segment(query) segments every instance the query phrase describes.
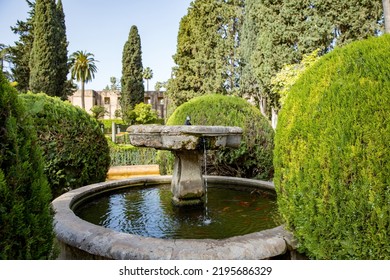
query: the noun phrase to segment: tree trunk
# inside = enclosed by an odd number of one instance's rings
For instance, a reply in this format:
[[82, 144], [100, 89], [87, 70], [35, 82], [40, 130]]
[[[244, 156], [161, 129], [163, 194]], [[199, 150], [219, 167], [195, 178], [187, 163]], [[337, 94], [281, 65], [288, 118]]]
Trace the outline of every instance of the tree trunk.
[[81, 81], [81, 97], [82, 109], [86, 110], [85, 109], [85, 91], [84, 86], [85, 82], [83, 81]]
[[272, 127], [275, 131], [277, 126], [278, 120], [278, 111], [274, 108], [272, 108], [271, 124]]
[[384, 17], [385, 33], [390, 33], [390, 0], [382, 0], [383, 5]]
[[260, 110], [263, 116], [266, 116], [264, 117], [268, 118], [267, 109], [267, 101], [266, 97], [262, 96], [260, 96]]

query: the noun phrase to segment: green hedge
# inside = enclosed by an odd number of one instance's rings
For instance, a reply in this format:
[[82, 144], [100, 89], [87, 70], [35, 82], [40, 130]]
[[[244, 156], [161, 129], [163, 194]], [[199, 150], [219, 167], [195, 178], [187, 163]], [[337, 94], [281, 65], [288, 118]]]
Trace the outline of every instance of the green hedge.
[[[273, 154], [273, 140], [274, 132], [267, 119], [261, 115], [260, 111], [242, 98], [217, 94], [204, 95], [206, 96], [197, 97], [179, 106], [168, 120], [166, 125], [183, 125], [187, 115], [191, 117], [191, 123], [194, 125], [212, 125], [237, 126], [243, 128], [243, 137], [239, 148], [235, 149], [225, 148], [213, 153], [209, 152], [211, 157], [209, 161], [212, 166], [208, 173], [212, 173], [220, 175], [250, 178], [255, 178], [268, 180], [273, 177], [273, 166], [272, 162]], [[168, 165], [170, 166], [171, 162], [167, 163], [162, 153], [160, 153], [160, 160], [165, 161], [161, 170]]]
[[299, 242], [300, 250], [315, 259], [390, 259], [390, 77], [390, 34], [376, 38], [355, 42], [343, 48], [338, 48], [323, 57], [297, 81], [291, 90], [285, 104], [280, 113], [275, 140], [275, 176], [274, 180], [278, 196], [279, 211]]
[[75, 189], [88, 184], [105, 181], [110, 162], [109, 149], [107, 142], [101, 130], [99, 123], [85, 111], [57, 98], [50, 97], [44, 94], [23, 94], [22, 96], [33, 118], [38, 132], [39, 140], [44, 152], [45, 164], [45, 171], [52, 189], [52, 192], [55, 197], [71, 189]]
[[0, 259], [48, 259], [52, 255], [53, 239], [52, 215], [50, 210], [51, 192], [44, 171], [43, 159], [32, 120], [28, 115], [15, 89], [10, 86], [8, 82], [0, 72]]

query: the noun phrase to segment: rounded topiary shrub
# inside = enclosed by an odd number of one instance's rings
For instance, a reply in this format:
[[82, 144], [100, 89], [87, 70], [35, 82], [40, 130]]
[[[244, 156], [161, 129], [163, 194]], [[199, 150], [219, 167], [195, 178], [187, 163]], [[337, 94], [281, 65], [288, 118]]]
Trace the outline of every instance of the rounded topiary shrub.
[[272, 128], [267, 119], [263, 117], [259, 110], [242, 98], [217, 94], [212, 94], [195, 98], [179, 106], [168, 120], [166, 125], [183, 125], [186, 119], [186, 116], [190, 116], [192, 125], [210, 125], [237, 126], [243, 128], [243, 137], [239, 148], [235, 149], [227, 148], [219, 150], [215, 152], [209, 152], [211, 158], [208, 162], [212, 165], [208, 174], [216, 174], [220, 175], [270, 180], [273, 175], [273, 165], [272, 161], [273, 153], [273, 139], [274, 133]]
[[10, 86], [8, 82], [0, 72], [0, 259], [49, 259], [52, 253], [53, 239], [52, 214], [50, 210], [51, 192], [43, 168], [44, 164], [35, 129], [32, 120], [28, 115], [15, 89]]
[[55, 198], [68, 190], [78, 188], [84, 185], [105, 181], [110, 162], [109, 149], [108, 144], [98, 122], [85, 111], [59, 99], [42, 94], [23, 94], [22, 96], [34, 120], [37, 130], [40, 143], [44, 152], [45, 166], [45, 171], [52, 189]]
[[355, 42], [343, 48], [338, 48], [323, 57], [299, 79], [292, 88], [280, 113], [276, 132], [274, 157], [275, 175], [274, 180], [278, 196], [279, 211], [299, 242], [300, 249], [312, 258], [321, 259], [389, 259], [390, 255], [390, 73], [390, 34], [376, 38]]

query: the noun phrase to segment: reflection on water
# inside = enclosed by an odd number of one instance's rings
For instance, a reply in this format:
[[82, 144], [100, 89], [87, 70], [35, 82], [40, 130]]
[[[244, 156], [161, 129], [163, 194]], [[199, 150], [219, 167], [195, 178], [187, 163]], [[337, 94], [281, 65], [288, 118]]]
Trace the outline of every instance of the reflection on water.
[[106, 196], [97, 198], [79, 207], [75, 212], [81, 218], [95, 224], [118, 231], [149, 237], [164, 238], [201, 239], [206, 238], [219, 239], [246, 234], [270, 228], [276, 226], [274, 219], [276, 208], [275, 197], [266, 193], [242, 191], [233, 189], [208, 188], [208, 195], [207, 216], [204, 208], [179, 208], [172, 205], [171, 201], [172, 195], [169, 186], [144, 188], [130, 188], [125, 191], [113, 193]]

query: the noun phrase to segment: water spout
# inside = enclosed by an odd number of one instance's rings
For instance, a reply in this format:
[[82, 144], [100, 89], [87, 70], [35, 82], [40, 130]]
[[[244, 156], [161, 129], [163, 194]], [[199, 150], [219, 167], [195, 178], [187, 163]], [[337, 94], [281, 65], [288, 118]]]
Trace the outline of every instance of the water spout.
[[208, 203], [208, 192], [207, 173], [207, 142], [205, 137], [202, 137], [204, 154], [204, 174], [203, 179], [204, 177], [205, 195], [205, 218], [203, 222], [206, 225], [210, 224], [212, 222], [209, 216]]

